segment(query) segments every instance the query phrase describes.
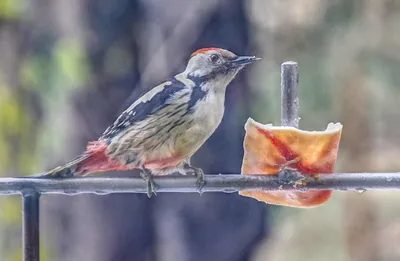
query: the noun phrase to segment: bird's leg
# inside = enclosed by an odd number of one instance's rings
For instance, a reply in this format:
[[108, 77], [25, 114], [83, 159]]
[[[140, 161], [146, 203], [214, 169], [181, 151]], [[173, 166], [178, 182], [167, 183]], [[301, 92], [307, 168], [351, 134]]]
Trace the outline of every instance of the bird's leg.
[[193, 174], [197, 179], [196, 183], [197, 187], [199, 193], [202, 194], [202, 189], [205, 183], [204, 177], [204, 173], [202, 169], [200, 168], [194, 167], [190, 165], [190, 161], [188, 160], [186, 160], [183, 166], [186, 172]]
[[142, 170], [140, 174], [141, 177], [146, 181], [147, 185], [147, 195], [150, 199], [152, 196], [152, 194], [157, 195], [156, 192], [156, 187], [154, 183], [152, 174], [151, 174], [150, 170], [146, 169], [147, 168], [142, 168]]
[[280, 169], [278, 176], [279, 174], [280, 181], [284, 184], [292, 184], [293, 182], [295, 183], [304, 179], [304, 176], [300, 173], [294, 168], [288, 167], [292, 164], [298, 163], [300, 159], [299, 158], [295, 158], [295, 159], [290, 160], [280, 166], [279, 171]]

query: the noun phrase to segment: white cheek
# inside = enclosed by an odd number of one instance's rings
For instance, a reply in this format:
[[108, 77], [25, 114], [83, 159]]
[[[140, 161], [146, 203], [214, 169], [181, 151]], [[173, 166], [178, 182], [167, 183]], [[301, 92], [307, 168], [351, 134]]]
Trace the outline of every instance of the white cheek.
[[196, 76], [194, 77], [199, 77], [203, 76], [208, 75], [211, 73], [211, 70], [206, 67], [200, 67], [202, 68], [197, 68], [192, 71], [190, 71], [191, 75]]

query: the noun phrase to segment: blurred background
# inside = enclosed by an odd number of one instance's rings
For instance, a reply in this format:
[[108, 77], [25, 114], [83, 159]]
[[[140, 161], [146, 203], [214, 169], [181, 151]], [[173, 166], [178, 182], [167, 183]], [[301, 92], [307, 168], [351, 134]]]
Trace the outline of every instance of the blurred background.
[[[395, 0], [366, 1], [360, 0], [208, 0], [196, 1], [174, 0], [0, 0], [0, 176], [22, 176], [40, 172], [66, 162], [84, 149], [87, 142], [97, 138], [129, 104], [144, 92], [174, 74], [183, 71], [187, 60], [192, 52], [201, 47], [222, 47], [242, 55], [256, 55], [264, 59], [245, 69], [228, 88], [224, 121], [216, 132], [193, 158], [194, 165], [202, 167], [206, 173], [239, 173], [243, 151], [244, 123], [249, 116], [262, 123], [280, 124], [280, 64], [287, 60], [298, 61], [300, 66], [300, 127], [309, 130], [324, 130], [329, 122], [341, 122], [344, 126], [336, 171], [400, 171], [400, 115], [398, 103], [400, 99], [400, 2]], [[41, 260], [154, 261], [224, 261], [301, 260], [388, 261], [400, 259], [400, 217], [399, 192], [368, 192], [362, 194], [337, 192], [328, 203], [315, 209], [305, 210], [270, 206], [233, 194], [162, 194], [149, 200], [145, 195], [86, 195], [72, 196], [50, 195], [41, 197]], [[21, 260], [21, 205], [19, 196], [0, 197], [0, 260], [10, 261]]]

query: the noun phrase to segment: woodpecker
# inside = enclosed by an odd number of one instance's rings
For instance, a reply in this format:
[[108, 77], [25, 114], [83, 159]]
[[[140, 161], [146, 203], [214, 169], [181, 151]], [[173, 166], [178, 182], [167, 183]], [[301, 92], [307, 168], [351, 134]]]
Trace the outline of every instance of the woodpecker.
[[85, 152], [70, 162], [41, 175], [43, 177], [66, 178], [76, 176], [84, 176], [91, 173], [109, 171], [120, 171], [136, 169], [141, 169], [141, 177], [146, 181], [148, 197], [157, 193], [152, 176], [167, 175], [176, 172], [185, 175], [189, 174], [197, 176], [197, 184], [200, 190], [204, 183], [204, 174], [201, 168], [193, 167], [190, 163], [190, 158], [214, 132], [223, 118], [226, 87], [241, 69], [255, 61], [261, 59], [253, 56], [239, 56], [227, 50], [218, 48], [204, 48], [196, 51], [192, 54], [185, 71], [176, 75], [167, 81], [151, 89], [132, 104], [107, 128], [97, 141], [89, 142]]

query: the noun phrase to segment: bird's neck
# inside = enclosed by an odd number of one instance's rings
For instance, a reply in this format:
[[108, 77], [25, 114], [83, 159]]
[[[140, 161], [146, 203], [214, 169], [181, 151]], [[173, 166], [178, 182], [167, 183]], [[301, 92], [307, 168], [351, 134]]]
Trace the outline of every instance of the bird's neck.
[[201, 88], [203, 91], [208, 92], [212, 92], [221, 94], [225, 94], [226, 88], [230, 80], [227, 80], [223, 78], [211, 78], [204, 76], [198, 76], [185, 72], [184, 72], [179, 75], [179, 78], [183, 78], [188, 80], [188, 81], [192, 82], [192, 87], [197, 88]]

